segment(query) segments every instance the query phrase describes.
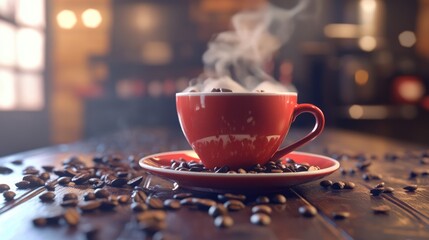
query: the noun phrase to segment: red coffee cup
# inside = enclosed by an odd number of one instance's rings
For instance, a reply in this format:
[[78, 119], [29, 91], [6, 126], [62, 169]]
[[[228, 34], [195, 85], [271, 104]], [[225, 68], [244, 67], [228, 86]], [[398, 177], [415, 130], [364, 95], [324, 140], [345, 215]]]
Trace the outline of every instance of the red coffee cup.
[[[193, 149], [198, 155], [205, 166], [209, 168], [228, 166], [232, 169], [244, 168], [260, 164], [264, 164], [270, 160], [275, 160], [283, 156], [317, 137], [323, 131], [325, 120], [322, 110], [311, 104], [297, 104], [297, 93], [242, 93], [220, 92], [213, 93], [207, 92], [176, 93], [176, 106], [181, 128], [187, 140]], [[313, 130], [303, 138], [292, 144], [283, 148], [279, 148], [289, 131], [291, 124], [297, 116], [305, 112], [313, 114], [316, 121]]]

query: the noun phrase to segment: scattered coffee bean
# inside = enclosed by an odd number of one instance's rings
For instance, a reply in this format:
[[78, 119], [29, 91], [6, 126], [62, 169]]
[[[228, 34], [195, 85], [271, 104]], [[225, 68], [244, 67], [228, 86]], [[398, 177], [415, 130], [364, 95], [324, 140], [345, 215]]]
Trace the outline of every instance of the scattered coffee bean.
[[255, 213], [254, 215], [253, 213], [250, 219], [250, 222], [256, 225], [258, 225], [265, 226], [270, 224], [271, 223], [271, 219], [269, 215], [262, 213]]
[[266, 204], [270, 203], [270, 199], [266, 196], [258, 196], [255, 200], [256, 203], [259, 204]]
[[49, 180], [50, 178], [50, 174], [48, 172], [44, 172], [40, 174], [39, 177], [41, 179], [45, 181]]
[[283, 204], [287, 202], [287, 201], [286, 197], [282, 194], [275, 194], [275, 195], [271, 197], [270, 202], [276, 204]]
[[23, 164], [23, 160], [21, 159], [18, 159], [11, 161], [12, 164], [17, 165], [22, 165]]
[[42, 217], [39, 217], [32, 220], [32, 221], [34, 225], [38, 227], [42, 227], [47, 225], [47, 221], [46, 218]]
[[163, 203], [164, 207], [167, 209], [172, 210], [176, 210], [181, 208], [181, 205], [179, 200], [175, 199], [166, 199]]
[[378, 196], [382, 193], [384, 192], [384, 188], [374, 188], [370, 190], [370, 193], [374, 196]]
[[148, 210], [148, 206], [144, 203], [142, 202], [133, 202], [131, 205], [131, 209], [135, 212], [142, 212]]
[[16, 193], [12, 191], [8, 191], [10, 190], [3, 192], [3, 197], [4, 197], [6, 201], [10, 201], [14, 199], [16, 195]]
[[390, 187], [385, 187], [383, 193], [393, 193], [394, 192], [394, 188]]
[[[29, 182], [29, 186], [27, 187], [32, 188], [42, 186], [45, 184], [45, 181], [34, 175], [27, 175], [22, 178], [23, 181], [27, 181]], [[24, 188], [26, 188], [25, 186]]]
[[342, 169], [341, 167], [340, 172], [342, 175], [346, 175], [347, 174], [347, 170], [343, 168]]
[[117, 201], [113, 201], [105, 199], [101, 199], [103, 200], [99, 200], [99, 201], [101, 204], [99, 208], [100, 209], [104, 211], [110, 211], [114, 209], [118, 204], [118, 202]]
[[409, 178], [412, 179], [417, 177], [418, 175], [419, 177], [419, 173], [417, 171], [413, 170], [412, 170], [409, 175]]
[[48, 165], [44, 165], [46, 166], [42, 166], [42, 170], [43, 169], [47, 172], [52, 172], [54, 168], [54, 166]]
[[56, 196], [54, 192], [49, 191], [47, 192], [46, 192], [40, 195], [39, 197], [42, 202], [50, 202], [54, 201], [54, 200]]
[[230, 169], [228, 166], [224, 166], [220, 168], [215, 171], [215, 173], [227, 173]]
[[87, 212], [94, 211], [100, 207], [101, 206], [101, 202], [99, 201], [89, 200], [91, 201], [88, 201], [79, 205], [79, 209], [84, 212]]
[[86, 183], [91, 177], [91, 175], [87, 173], [79, 173], [75, 175], [71, 180], [73, 182], [78, 185], [81, 185]]
[[299, 206], [299, 210], [298, 208], [300, 214], [305, 217], [313, 217], [317, 215], [317, 209], [314, 207], [309, 205], [305, 205], [300, 207]]
[[217, 217], [221, 215], [227, 215], [228, 211], [225, 207], [225, 206], [221, 204], [218, 204], [211, 206], [208, 211], [208, 214], [213, 217]]
[[96, 196], [94, 192], [85, 192], [83, 196], [84, 200], [87, 201], [95, 200], [96, 198]]
[[150, 207], [148, 208], [155, 209], [162, 209], [164, 205], [163, 206], [163, 201], [160, 199], [156, 197], [151, 196], [146, 199], [146, 204]]
[[63, 195], [63, 201], [74, 200], [78, 200], [78, 198], [77, 194], [73, 193], [67, 193]]
[[390, 213], [388, 212], [392, 209], [387, 205], [379, 205], [381, 206], [372, 207], [373, 212], [376, 214], [385, 214]]
[[327, 188], [331, 186], [332, 186], [333, 182], [330, 180], [323, 180], [320, 182], [320, 186], [325, 187], [323, 188]]
[[15, 182], [15, 186], [19, 189], [26, 189], [30, 187], [30, 182], [25, 180], [21, 181], [20, 181], [16, 183]]
[[64, 207], [76, 207], [78, 205], [78, 201], [73, 199], [71, 200], [66, 200], [62, 202], [61, 203], [60, 205]]
[[372, 163], [372, 161], [370, 160], [363, 160], [365, 161], [361, 161], [356, 164], [356, 167], [361, 170], [364, 170], [368, 168]]
[[195, 206], [196, 200], [197, 202], [198, 198], [190, 197], [186, 198], [180, 200], [180, 204], [183, 206]]
[[231, 227], [234, 223], [233, 219], [230, 216], [226, 215], [218, 215], [214, 220], [214, 225], [219, 228], [227, 228]]
[[44, 186], [45, 186], [45, 188], [49, 191], [54, 191], [55, 189], [55, 183], [52, 181], [48, 181], [50, 182], [46, 182]]
[[96, 189], [94, 192], [94, 193], [97, 199], [98, 198], [108, 198], [110, 195], [109, 191], [108, 191], [105, 189]]
[[332, 215], [333, 219], [338, 220], [342, 220], [348, 218], [350, 215], [350, 213], [345, 211], [340, 211], [336, 212], [333, 212]]
[[404, 189], [408, 192], [413, 192], [417, 190], [418, 186], [416, 185], [409, 185], [402, 188]]
[[385, 186], [385, 182], [381, 182], [374, 187], [375, 188], [384, 188]]
[[45, 217], [47, 224], [48, 225], [58, 225], [60, 220], [63, 216], [63, 214], [59, 214], [57, 215], [53, 215]]
[[0, 193], [3, 193], [5, 191], [10, 190], [10, 187], [6, 184], [0, 184]]
[[176, 193], [178, 194], [174, 194], [173, 197], [175, 199], [180, 199], [178, 200], [182, 199], [192, 197], [193, 194], [191, 193]]
[[140, 185], [140, 184], [143, 180], [143, 176], [139, 176], [137, 177], [136, 177], [127, 181], [127, 185], [132, 186], [130, 187], [134, 187]]
[[25, 168], [22, 173], [24, 174], [22, 175], [35, 175], [39, 174], [39, 169], [38, 171], [35, 167], [31, 166], [28, 166], [30, 167]]
[[200, 198], [196, 198], [194, 202], [196, 207], [199, 209], [206, 211], [212, 206], [215, 206], [217, 203], [214, 201], [210, 199]]
[[246, 200], [246, 196], [241, 194], [234, 194], [230, 193], [227, 193], [223, 194], [219, 194], [217, 195], [217, 199], [222, 202], [225, 202], [229, 200], [235, 200], [244, 201]]
[[267, 205], [257, 205], [253, 207], [252, 207], [251, 211], [253, 212], [251, 213], [263, 213], [269, 215], [272, 213], [272, 208]]
[[245, 206], [241, 201], [235, 200], [229, 200], [224, 203], [225, 208], [229, 210], [230, 211], [237, 211], [241, 210], [245, 208]]
[[128, 195], [119, 195], [117, 198], [118, 203], [123, 204], [127, 204], [130, 200], [130, 196]]
[[59, 185], [66, 186], [71, 182], [71, 178], [70, 177], [62, 176], [64, 177], [60, 177], [57, 181]]
[[344, 189], [345, 185], [345, 183], [341, 181], [336, 181], [338, 182], [334, 182], [331, 187], [332, 189], [339, 190]]
[[139, 214], [135, 215], [137, 222], [143, 222], [152, 220], [157, 221], [164, 221], [166, 218], [166, 212], [161, 210], [150, 210]]
[[117, 178], [113, 180], [112, 180], [110, 184], [113, 187], [121, 187], [125, 185], [126, 183], [127, 185], [128, 179], [124, 178]]
[[354, 184], [356, 183], [350, 182], [345, 182], [344, 189], [354, 189], [356, 185]]
[[68, 208], [65, 212], [63, 216], [64, 219], [66, 223], [70, 226], [75, 226], [79, 223], [80, 219], [80, 215], [78, 211], [76, 209], [72, 208]]
[[147, 197], [146, 193], [140, 190], [135, 191], [134, 190], [131, 196], [133, 202], [146, 202]]

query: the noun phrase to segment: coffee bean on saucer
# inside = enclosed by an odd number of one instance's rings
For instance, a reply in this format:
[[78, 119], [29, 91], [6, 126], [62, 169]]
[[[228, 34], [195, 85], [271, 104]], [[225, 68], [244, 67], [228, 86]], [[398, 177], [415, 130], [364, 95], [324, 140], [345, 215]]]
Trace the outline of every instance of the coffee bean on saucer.
[[348, 218], [350, 215], [350, 213], [345, 211], [340, 211], [336, 212], [333, 212], [332, 215], [333, 219], [338, 220], [342, 220]]
[[256, 225], [258, 225], [265, 226], [270, 224], [271, 223], [271, 219], [269, 215], [262, 213], [255, 213], [254, 215], [253, 213], [250, 219], [250, 222]]
[[373, 212], [376, 214], [385, 214], [390, 213], [388, 212], [392, 209], [387, 205], [379, 205], [381, 206], [372, 207]]
[[224, 166], [220, 168], [215, 171], [215, 173], [227, 173], [230, 169], [228, 166]]
[[217, 195], [217, 199], [222, 202], [224, 202], [230, 200], [235, 200], [244, 201], [246, 200], [246, 196], [242, 194], [234, 194], [230, 193], [227, 193], [223, 194], [219, 194]]
[[323, 180], [320, 182], [320, 186], [325, 187], [323, 188], [327, 188], [331, 186], [332, 186], [333, 182], [330, 180]]
[[253, 207], [252, 207], [251, 211], [253, 212], [251, 213], [263, 213], [269, 215], [272, 213], [272, 208], [267, 205], [257, 205]]
[[229, 210], [230, 211], [237, 211], [241, 210], [245, 208], [245, 206], [241, 201], [235, 200], [228, 200], [228, 201], [224, 203], [225, 208]]
[[276, 204], [283, 204], [287, 202], [287, 201], [286, 197], [282, 194], [275, 194], [275, 195], [271, 197], [270, 202]]
[[6, 201], [10, 201], [14, 199], [16, 195], [16, 193], [12, 191], [8, 191], [10, 190], [3, 192], [3, 197], [4, 197]]
[[50, 191], [47, 192], [42, 194], [39, 197], [42, 202], [50, 202], [54, 201], [55, 197], [56, 196], [54, 192]]
[[354, 184], [356, 183], [350, 182], [345, 182], [344, 189], [354, 189], [356, 185]]
[[219, 228], [227, 228], [231, 227], [234, 223], [233, 219], [230, 216], [226, 215], [218, 215], [214, 220], [214, 225]]
[[225, 207], [225, 206], [221, 204], [218, 204], [211, 206], [208, 211], [208, 214], [213, 217], [216, 217], [220, 215], [227, 215], [228, 211]]
[[176, 199], [166, 199], [163, 203], [165, 209], [174, 210], [180, 209], [181, 207], [180, 201]]
[[317, 209], [314, 207], [309, 205], [306, 205], [299, 207], [299, 209], [298, 209], [300, 214], [305, 217], [315, 217], [313, 216], [317, 215]]
[[128, 185], [132, 187], [134, 187], [140, 185], [140, 184], [143, 180], [143, 176], [139, 176], [134, 178], [133, 178], [128, 181], [127, 184]]
[[10, 190], [10, 189], [9, 185], [5, 184], [0, 184], [0, 193], [3, 193], [5, 191]]
[[408, 192], [413, 192], [417, 190], [418, 186], [416, 185], [409, 185], [402, 188], [404, 189]]

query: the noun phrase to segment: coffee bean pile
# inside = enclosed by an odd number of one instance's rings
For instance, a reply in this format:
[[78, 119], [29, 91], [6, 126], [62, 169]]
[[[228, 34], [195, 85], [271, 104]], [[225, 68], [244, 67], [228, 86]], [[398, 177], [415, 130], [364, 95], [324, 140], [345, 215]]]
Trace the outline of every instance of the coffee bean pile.
[[320, 186], [327, 189], [330, 188], [334, 190], [350, 189], [354, 189], [356, 185], [355, 184], [355, 183], [348, 181], [347, 182], [339, 181], [334, 182], [331, 180], [323, 180], [320, 182]]
[[312, 166], [307, 163], [297, 163], [292, 159], [287, 159], [284, 161], [280, 159], [275, 161], [270, 161], [263, 165], [258, 164], [254, 166], [247, 168], [240, 168], [236, 170], [230, 169], [228, 166], [216, 167], [214, 169], [210, 169], [206, 168], [202, 162], [193, 160], [188, 162], [183, 159], [172, 159], [169, 166], [164, 166], [164, 169], [169, 169], [179, 171], [201, 172], [214, 173], [242, 174], [272, 173], [280, 173], [299, 172], [316, 171], [321, 169], [317, 166]]

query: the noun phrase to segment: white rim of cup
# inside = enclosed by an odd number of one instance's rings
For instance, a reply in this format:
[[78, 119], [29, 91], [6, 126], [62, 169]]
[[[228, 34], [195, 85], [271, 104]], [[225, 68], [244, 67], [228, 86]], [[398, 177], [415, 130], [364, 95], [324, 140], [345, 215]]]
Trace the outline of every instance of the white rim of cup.
[[226, 95], [235, 96], [250, 96], [248, 95], [255, 96], [297, 96], [297, 92], [179, 92], [181, 93], [176, 93], [176, 97], [179, 96], [222, 96]]

